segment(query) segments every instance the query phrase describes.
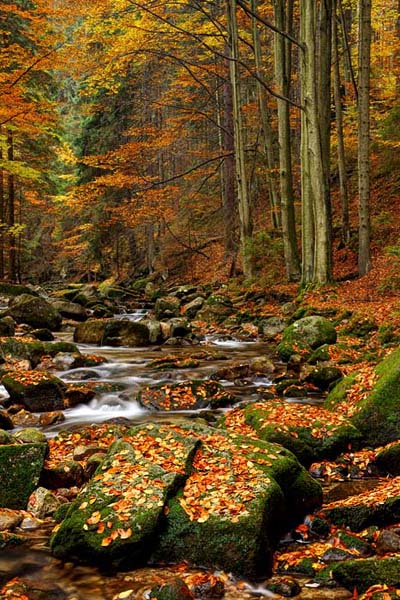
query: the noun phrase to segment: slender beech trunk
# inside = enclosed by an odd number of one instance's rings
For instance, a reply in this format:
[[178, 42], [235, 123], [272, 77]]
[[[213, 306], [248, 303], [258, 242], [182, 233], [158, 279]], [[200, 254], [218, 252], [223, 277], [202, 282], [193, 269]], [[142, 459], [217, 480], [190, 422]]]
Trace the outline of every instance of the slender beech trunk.
[[[286, 270], [288, 279], [292, 281], [300, 279], [300, 263], [297, 244], [295, 221], [291, 138], [290, 115], [290, 107], [286, 101], [277, 99], [278, 113], [279, 161], [281, 200], [282, 230]], [[291, 42], [280, 35], [276, 33], [274, 37], [275, 55], [275, 78], [280, 94], [286, 98], [290, 96], [291, 73]], [[283, 31], [291, 30], [292, 2], [284, 0], [274, 0], [275, 23], [277, 28]]]
[[371, 0], [359, 0], [359, 62], [358, 93], [358, 176], [359, 198], [359, 238], [358, 265], [360, 276], [365, 274], [371, 269], [370, 242], [370, 216], [369, 212], [370, 178], [369, 144], [370, 130], [369, 96], [370, 92], [370, 61], [371, 39]]
[[[266, 91], [258, 78], [256, 82], [258, 104], [264, 141], [264, 147], [267, 169], [267, 182], [271, 207], [271, 220], [274, 229], [281, 229], [281, 223], [279, 181], [277, 174], [277, 157], [278, 151], [277, 144], [277, 140], [270, 123], [270, 112], [268, 106], [268, 99]], [[262, 67], [262, 55], [260, 37], [257, 18], [252, 15], [252, 33], [256, 73], [260, 80], [263, 76]], [[254, 15], [256, 15], [258, 10], [258, 0], [251, 0], [251, 9]]]
[[[301, 150], [303, 219], [303, 282], [325, 283], [331, 280], [332, 275], [330, 217], [327, 201], [326, 177], [322, 147], [321, 120], [320, 116], [323, 111], [319, 105], [320, 97], [318, 93], [318, 85], [320, 72], [317, 51], [317, 5], [315, 0], [303, 0], [301, 7], [301, 40], [303, 44], [301, 76], [302, 96], [304, 111], [302, 118], [302, 146]], [[307, 222], [312, 217], [312, 223]]]
[[[8, 217], [7, 224], [9, 233], [8, 237], [9, 241], [8, 268], [8, 278], [15, 283], [17, 277], [16, 268], [16, 243], [14, 230], [15, 222], [15, 179], [14, 174], [10, 172], [8, 175], [8, 208], [7, 213]], [[13, 135], [10, 130], [7, 135], [7, 147], [8, 145], [7, 155], [8, 161], [12, 162], [14, 159], [14, 144]]]
[[[233, 109], [233, 94], [231, 81], [229, 79], [229, 66], [227, 63], [227, 75], [223, 87], [222, 137], [223, 152], [228, 155], [224, 158], [222, 167], [223, 183], [223, 205], [225, 236], [225, 254], [227, 259], [233, 258], [237, 251], [235, 234], [236, 228], [236, 212], [237, 208], [236, 204], [235, 185], [235, 153], [234, 132]], [[229, 49], [226, 45], [225, 50], [226, 56], [229, 52]]]
[[234, 125], [235, 159], [238, 201], [240, 234], [241, 250], [243, 265], [244, 276], [250, 279], [253, 275], [253, 262], [249, 250], [250, 243], [252, 239], [253, 227], [245, 164], [244, 140], [241, 107], [241, 92], [239, 66], [239, 50], [237, 16], [237, 4], [236, 0], [227, 0], [227, 18], [229, 35], [230, 57], [230, 78], [232, 85], [233, 113]]
[[344, 139], [343, 114], [341, 92], [340, 63], [339, 54], [338, 50], [339, 46], [337, 20], [337, 0], [333, 0], [332, 23], [332, 49], [333, 71], [335, 112], [337, 135], [337, 149], [339, 178], [342, 221], [342, 237], [343, 243], [347, 245], [350, 239], [349, 202], [348, 196], [345, 152]]

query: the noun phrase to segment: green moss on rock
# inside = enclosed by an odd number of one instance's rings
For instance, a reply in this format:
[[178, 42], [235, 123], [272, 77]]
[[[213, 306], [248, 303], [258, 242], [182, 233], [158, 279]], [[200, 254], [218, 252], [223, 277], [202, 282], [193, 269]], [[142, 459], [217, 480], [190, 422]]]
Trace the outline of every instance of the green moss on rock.
[[361, 402], [357, 412], [352, 419], [353, 424], [359, 429], [363, 436], [364, 443], [373, 446], [383, 445], [400, 438], [400, 349], [393, 352], [377, 365], [376, 372], [378, 376], [378, 380], [375, 386], [366, 399]]
[[0, 446], [0, 506], [13, 509], [26, 509], [29, 497], [38, 484], [44, 461], [47, 448], [47, 444], [23, 444], [21, 445], [6, 445]]
[[355, 588], [358, 593], [363, 593], [371, 586], [379, 584], [383, 584], [397, 586], [399, 585], [400, 561], [400, 557], [391, 557], [393, 558], [375, 559], [374, 558], [368, 559], [347, 561], [332, 568], [332, 573], [334, 578], [339, 584], [353, 592]]
[[[350, 442], [355, 449], [359, 444], [362, 436], [350, 421], [343, 420], [339, 423], [331, 422], [328, 414], [312, 420], [311, 424], [301, 425], [301, 416], [297, 416], [300, 425], [286, 424], [283, 417], [285, 406], [279, 401], [272, 401], [262, 406], [255, 404], [248, 405], [244, 410], [245, 420], [247, 424], [254, 428], [261, 439], [279, 444], [293, 452], [300, 462], [306, 466], [317, 460], [334, 458], [347, 449]], [[278, 418], [279, 412], [282, 408], [282, 418]]]
[[17, 297], [3, 314], [12, 317], [18, 323], [25, 323], [35, 328], [47, 328], [52, 331], [58, 331], [62, 322], [62, 317], [54, 307], [42, 297], [37, 297], [30, 294], [23, 294]]
[[346, 401], [347, 393], [350, 388], [354, 385], [356, 378], [356, 374], [354, 373], [345, 377], [337, 383], [334, 387], [329, 393], [324, 402], [324, 407], [328, 409], [335, 409], [336, 406]]
[[310, 316], [298, 320], [284, 330], [282, 340], [278, 347], [278, 352], [282, 360], [288, 361], [293, 354], [300, 353], [310, 355], [312, 351], [323, 345], [336, 343], [337, 335], [334, 325], [326, 318], [319, 316]]

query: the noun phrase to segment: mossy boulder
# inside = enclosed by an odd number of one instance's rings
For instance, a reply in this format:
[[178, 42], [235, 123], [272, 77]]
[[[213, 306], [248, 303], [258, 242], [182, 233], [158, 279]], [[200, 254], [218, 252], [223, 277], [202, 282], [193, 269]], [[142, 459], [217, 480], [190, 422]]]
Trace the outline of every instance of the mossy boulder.
[[27, 444], [5, 445], [0, 446], [0, 507], [16, 509], [26, 509], [29, 497], [33, 491], [38, 485], [40, 475], [42, 470], [47, 449], [47, 444]]
[[0, 282], [0, 296], [14, 297], [26, 294], [33, 296], [38, 296], [38, 293], [31, 287], [19, 284], [14, 284], [6, 282]]
[[400, 349], [397, 349], [386, 357], [383, 361], [378, 364], [375, 369], [378, 379], [374, 387], [365, 399], [360, 402], [356, 413], [352, 418], [352, 422], [362, 433], [365, 444], [373, 446], [380, 446], [396, 440], [400, 438]]
[[400, 560], [399, 556], [390, 558], [378, 559], [374, 558], [359, 560], [351, 560], [335, 566], [331, 569], [333, 577], [338, 584], [353, 592], [355, 589], [359, 593], [363, 593], [373, 585], [382, 584], [399, 587]]
[[153, 556], [155, 560], [187, 561], [192, 564], [219, 568], [252, 578], [268, 574], [273, 549], [279, 536], [291, 520], [306, 512], [321, 502], [321, 488], [300, 466], [293, 455], [283, 448], [247, 437], [203, 427], [191, 427], [192, 434], [198, 434], [202, 442], [201, 452], [196, 455], [193, 465], [193, 471], [183, 488], [168, 504], [166, 523]]
[[292, 324], [285, 328], [281, 342], [278, 347], [278, 352], [282, 360], [288, 361], [293, 354], [304, 354], [309, 356], [313, 350], [325, 344], [332, 344], [336, 343], [337, 335], [334, 325], [327, 319], [321, 316], [314, 315], [297, 320]]
[[52, 302], [53, 307], [57, 310], [60, 315], [65, 318], [77, 321], [84, 321], [88, 319], [88, 312], [81, 304], [64, 300], [57, 300]]
[[9, 316], [5, 316], [7, 317], [0, 318], [0, 337], [13, 336], [15, 335], [15, 322], [13, 318]]
[[10, 316], [18, 323], [25, 323], [35, 328], [46, 328], [52, 331], [59, 330], [62, 322], [62, 318], [58, 311], [53, 307], [51, 303], [40, 297], [33, 296], [28, 294], [22, 294], [11, 301], [10, 305], [7, 310], [3, 312], [3, 316]]
[[93, 318], [81, 323], [75, 328], [74, 335], [74, 341], [77, 343], [97, 345], [101, 345], [103, 338], [105, 330], [106, 324], [105, 320], [95, 319]]
[[338, 414], [333, 414], [318, 407], [307, 406], [300, 404], [287, 403], [280, 400], [274, 400], [266, 403], [250, 404], [243, 409], [243, 416], [246, 424], [254, 428], [258, 436], [262, 439], [280, 444], [295, 454], [301, 463], [308, 466], [314, 461], [334, 458], [347, 449], [350, 443], [354, 449], [360, 444], [361, 434], [350, 421]]
[[76, 328], [74, 334], [74, 341], [78, 343], [101, 345], [107, 345], [117, 347], [125, 346], [134, 347], [146, 346], [150, 344], [150, 334], [148, 326], [145, 322], [137, 321], [133, 321], [126, 319], [104, 319], [100, 320], [94, 319], [90, 319], [85, 322], [79, 324]]
[[385, 481], [371, 491], [367, 491], [363, 493], [349, 497], [346, 501], [340, 500], [324, 505], [323, 516], [332, 523], [341, 527], [346, 527], [352, 531], [358, 532], [370, 526], [375, 525], [380, 527], [400, 522], [400, 490], [398, 477], [396, 479]]
[[137, 346], [146, 346], [150, 344], [149, 330], [146, 324], [139, 321], [122, 320], [111, 320], [107, 321], [102, 342], [103, 345], [136, 347]]
[[305, 377], [305, 381], [312, 384], [322, 391], [326, 391], [333, 385], [341, 379], [342, 379], [342, 373], [340, 369], [329, 361], [330, 362], [322, 362], [317, 365], [309, 370]]
[[211, 294], [208, 298], [203, 306], [196, 316], [196, 320], [203, 321], [220, 323], [235, 312], [232, 301], [228, 297], [218, 294]]
[[357, 374], [353, 373], [348, 375], [336, 383], [336, 384], [329, 393], [324, 402], [324, 407], [329, 410], [334, 410], [341, 404], [345, 402], [347, 397], [347, 393], [351, 388], [354, 384], [356, 380], [356, 375]]
[[137, 394], [137, 401], [143, 406], [150, 409], [168, 411], [195, 410], [203, 408], [217, 408], [234, 404], [238, 399], [224, 389], [222, 385], [214, 381], [209, 381], [195, 380], [193, 381], [181, 382], [172, 384], [168, 383], [164, 383], [158, 384], [144, 388]]
[[259, 325], [259, 332], [263, 337], [265, 339], [270, 341], [275, 339], [279, 334], [283, 332], [286, 326], [286, 321], [278, 317], [269, 317], [261, 322]]
[[[52, 550], [56, 557], [85, 561], [115, 567], [133, 566], [143, 564], [149, 556], [155, 542], [166, 501], [184, 478], [187, 466], [198, 444], [198, 440], [189, 436], [185, 438], [170, 431], [164, 434], [159, 428], [156, 436], [152, 435], [154, 427], [150, 425], [145, 428], [132, 430], [130, 436], [113, 444], [107, 456], [90, 482], [78, 496], [51, 541]], [[154, 463], [144, 457], [152, 450], [154, 454]], [[163, 456], [157, 456], [157, 450], [163, 449]]]
[[0, 355], [6, 360], [10, 358], [24, 359], [29, 360], [33, 367], [37, 366], [40, 362], [41, 358], [46, 355], [53, 357], [60, 352], [67, 352], [79, 355], [78, 347], [74, 344], [67, 342], [42, 342], [33, 338], [25, 337], [0, 337]]
[[180, 310], [180, 301], [178, 297], [172, 296], [163, 296], [156, 300], [155, 308], [155, 312], [156, 318], [160, 320], [167, 319], [179, 316]]
[[0, 380], [6, 389], [12, 401], [22, 403], [29, 410], [33, 412], [43, 412], [64, 409], [65, 384], [58, 378], [46, 372], [34, 371], [27, 371], [15, 369], [4, 374]]
[[204, 297], [200, 296], [198, 296], [192, 300], [188, 303], [184, 305], [183, 310], [183, 314], [189, 319], [194, 319], [203, 306], [205, 302], [205, 301]]
[[393, 442], [395, 443], [390, 444], [377, 453], [376, 456], [375, 463], [380, 473], [383, 475], [400, 476], [400, 443]]
[[274, 547], [281, 533], [295, 520], [312, 510], [322, 502], [321, 487], [301, 466], [293, 455], [282, 447], [197, 424], [179, 426], [148, 424], [130, 429], [113, 446], [91, 480], [79, 495], [51, 540], [52, 550], [57, 557], [119, 567], [138, 566], [148, 559], [166, 562], [186, 560], [191, 564], [213, 567], [252, 577], [268, 573]]
[[368, 315], [362, 314], [354, 314], [350, 319], [347, 325], [344, 330], [345, 333], [359, 337], [365, 337], [373, 331], [377, 331], [378, 327], [373, 317]]

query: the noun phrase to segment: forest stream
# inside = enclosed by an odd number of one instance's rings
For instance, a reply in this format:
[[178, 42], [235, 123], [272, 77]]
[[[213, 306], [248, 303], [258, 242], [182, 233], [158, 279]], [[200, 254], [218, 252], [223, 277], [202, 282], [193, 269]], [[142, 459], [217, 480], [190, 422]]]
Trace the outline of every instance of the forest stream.
[[[189, 369], [175, 369], [159, 372], [145, 368], [149, 362], [171, 352], [171, 348], [163, 347], [131, 348], [96, 347], [88, 345], [78, 346], [82, 354], [96, 354], [106, 358], [107, 362], [95, 367], [68, 370], [55, 373], [67, 383], [89, 381], [106, 382], [122, 390], [104, 393], [97, 396], [87, 404], [76, 406], [65, 411], [65, 422], [44, 429], [49, 438], [54, 437], [58, 431], [112, 421], [134, 424], [158, 421], [179, 421], [196, 418], [201, 418], [214, 422], [219, 413], [228, 409], [189, 411], [172, 413], [150, 411], [143, 408], [135, 399], [137, 392], [145, 386], [167, 381], [174, 382], [208, 378], [221, 367], [265, 355], [268, 350], [267, 345], [258, 341], [251, 342], [219, 337], [208, 337], [200, 345], [200, 349], [219, 350], [221, 359], [202, 361], [198, 367]], [[152, 586], [162, 583], [169, 571], [176, 577], [183, 573], [190, 577], [191, 569], [184, 565], [168, 568], [145, 568], [125, 573], [104, 573], [93, 567], [62, 562], [52, 557], [48, 547], [50, 524], [29, 530], [29, 523], [23, 533], [29, 539], [28, 544], [7, 550], [0, 554], [0, 577], [5, 573], [10, 580], [10, 574], [30, 579], [49, 592], [42, 597], [54, 600], [62, 597], [68, 600], [111, 600], [115, 598], [150, 598], [149, 591]], [[266, 590], [262, 584], [252, 584], [238, 580], [229, 575], [219, 574], [225, 585], [225, 598], [229, 600], [259, 597], [279, 597]], [[243, 401], [254, 401], [273, 384], [267, 377], [256, 376], [250, 379], [232, 382], [220, 381], [228, 390]], [[313, 582], [302, 579], [302, 591], [298, 598], [305, 599], [331, 598], [339, 599], [350, 598], [351, 594], [343, 589], [319, 589]], [[174, 355], [184, 358], [194, 354], [194, 347], [173, 348]], [[318, 396], [287, 401], [317, 403], [321, 401]], [[64, 332], [58, 336], [64, 341], [70, 341], [71, 333]], [[54, 591], [54, 582], [64, 593], [63, 597]], [[140, 318], [144, 314], [140, 312], [127, 316], [133, 319]], [[127, 596], [123, 595], [128, 586], [134, 595]], [[214, 598], [213, 594], [199, 597]]]

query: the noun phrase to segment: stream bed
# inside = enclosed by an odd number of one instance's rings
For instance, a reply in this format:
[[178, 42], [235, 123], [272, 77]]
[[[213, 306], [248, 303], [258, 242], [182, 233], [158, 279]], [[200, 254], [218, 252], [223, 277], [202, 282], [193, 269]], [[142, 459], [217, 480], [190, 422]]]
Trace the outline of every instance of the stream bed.
[[[71, 383], [92, 381], [108, 383], [122, 389], [97, 395], [88, 405], [78, 405], [65, 411], [65, 421], [44, 430], [47, 436], [52, 437], [60, 430], [113, 421], [133, 424], [157, 420], [178, 420], [201, 417], [211, 419], [210, 410], [170, 412], [155, 412], [144, 409], [135, 399], [138, 392], [142, 387], [163, 382], [176, 382], [208, 378], [221, 368], [240, 363], [247, 363], [255, 358], [268, 355], [269, 345], [257, 341], [251, 342], [229, 339], [208, 338], [198, 346], [182, 347], [121, 348], [80, 346], [80, 351], [85, 354], [98, 354], [108, 361], [96, 367], [60, 371], [55, 374], [65, 381]], [[0, 552], [0, 581], [9, 580], [11, 574], [16, 577], [21, 576], [34, 582], [43, 593], [40, 598], [51, 600], [112, 600], [128, 590], [132, 590], [131, 596], [121, 595], [125, 598], [149, 599], [148, 591], [151, 587], [177, 577], [187, 577], [199, 572], [184, 565], [171, 567], [145, 568], [127, 573], [104, 573], [92, 567], [61, 562], [50, 555], [48, 547], [50, 524], [45, 522], [38, 528], [26, 529], [22, 532], [29, 540], [26, 545]], [[220, 381], [227, 390], [244, 401], [255, 401], [273, 384], [268, 377], [255, 375], [246, 380]], [[279, 597], [268, 592], [262, 584], [252, 585], [222, 573], [225, 586], [225, 599], [236, 600], [261, 597]], [[205, 350], [210, 355], [196, 367], [189, 369], [169, 369], [160, 372], [147, 367], [152, 360], [171, 354], [184, 358]], [[341, 600], [352, 596], [345, 590], [316, 589], [311, 582], [303, 581], [302, 593], [296, 597], [302, 600], [329, 598]], [[295, 401], [320, 402], [320, 398], [302, 398]], [[63, 333], [61, 339], [71, 341], [70, 333]], [[62, 595], [55, 592], [54, 586], [55, 582]], [[200, 597], [214, 598], [209, 595]]]

